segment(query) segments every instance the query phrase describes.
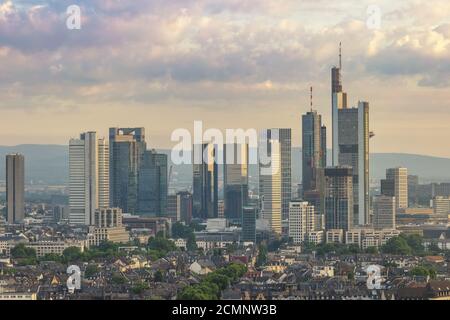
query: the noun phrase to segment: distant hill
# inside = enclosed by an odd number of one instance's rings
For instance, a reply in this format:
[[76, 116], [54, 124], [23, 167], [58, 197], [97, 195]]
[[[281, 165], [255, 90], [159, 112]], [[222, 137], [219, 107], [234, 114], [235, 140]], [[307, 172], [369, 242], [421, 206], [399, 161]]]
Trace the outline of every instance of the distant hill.
[[[17, 146], [0, 146], [0, 180], [5, 180], [5, 155], [9, 153], [13, 153], [17, 152], [25, 155], [25, 160], [26, 178], [27, 182], [41, 182], [49, 184], [63, 184], [67, 183], [68, 177], [68, 147], [61, 145], [19, 145]], [[450, 181], [450, 159], [422, 155], [395, 153], [375, 153], [370, 156], [371, 166], [371, 179], [380, 179], [384, 177], [386, 168], [400, 166], [404, 166], [408, 168], [410, 174], [417, 174], [423, 182], [432, 181]], [[187, 165], [174, 166], [173, 171], [174, 180], [178, 181], [184, 184], [191, 181], [192, 173], [191, 166]], [[292, 167], [293, 182], [298, 184], [301, 174], [301, 148], [295, 147], [292, 152], [293, 168]], [[249, 169], [254, 181], [257, 176], [257, 168], [253, 167]], [[170, 150], [161, 150], [159, 151], [170, 155]], [[331, 154], [329, 150], [328, 157], [329, 159]]]

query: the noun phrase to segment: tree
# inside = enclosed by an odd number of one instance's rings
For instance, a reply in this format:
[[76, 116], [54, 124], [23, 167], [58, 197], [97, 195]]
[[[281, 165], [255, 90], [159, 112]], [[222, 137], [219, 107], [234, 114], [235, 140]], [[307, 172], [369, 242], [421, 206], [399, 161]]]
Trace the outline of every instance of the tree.
[[90, 264], [86, 267], [85, 272], [85, 277], [89, 278], [90, 277], [94, 276], [95, 274], [99, 272], [99, 268], [94, 264]]
[[408, 244], [404, 237], [397, 236], [399, 237], [394, 237], [390, 239], [386, 242], [386, 244], [381, 247], [381, 251], [384, 253], [395, 254], [404, 255], [408, 255], [412, 254], [412, 250], [410, 246]]
[[62, 255], [65, 260], [65, 261], [70, 262], [82, 260], [83, 255], [80, 248], [78, 247], [69, 247], [64, 250]]
[[258, 254], [256, 262], [256, 266], [261, 267], [259, 266], [263, 266], [266, 263], [267, 259], [267, 248], [265, 245], [261, 244], [259, 247]]
[[417, 255], [424, 254], [423, 238], [421, 235], [415, 234], [405, 235], [407, 234], [401, 234], [400, 237], [404, 238], [411, 249], [413, 254]]
[[114, 273], [111, 279], [114, 284], [118, 285], [125, 284], [127, 282], [126, 278], [119, 273]]
[[11, 249], [10, 253], [13, 259], [31, 259], [36, 258], [36, 250], [32, 248], [27, 247], [22, 243], [15, 246], [15, 247]]
[[367, 247], [365, 251], [366, 253], [371, 254], [378, 254], [378, 248], [374, 246], [370, 246], [372, 247]]
[[170, 240], [158, 236], [154, 238], [150, 238], [148, 244], [148, 248], [154, 250], [158, 250], [168, 252], [177, 250], [177, 247], [176, 247], [174, 242]]

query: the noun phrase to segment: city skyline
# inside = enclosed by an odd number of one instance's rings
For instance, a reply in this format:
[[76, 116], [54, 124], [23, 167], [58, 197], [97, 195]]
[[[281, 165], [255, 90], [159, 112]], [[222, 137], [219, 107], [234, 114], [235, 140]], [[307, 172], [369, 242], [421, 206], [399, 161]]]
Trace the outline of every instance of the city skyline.
[[[292, 128], [293, 145], [300, 145], [301, 130], [296, 119], [308, 109], [308, 86], [314, 85], [315, 108], [323, 117], [323, 123], [331, 129], [329, 82], [329, 69], [337, 63], [338, 42], [343, 41], [343, 77], [350, 107], [361, 98], [371, 102], [371, 124], [376, 136], [371, 145], [372, 152], [401, 152], [450, 157], [450, 148], [443, 147], [450, 136], [446, 125], [450, 119], [445, 107], [449, 100], [447, 69], [450, 54], [448, 12], [449, 4], [445, 1], [377, 2], [382, 12], [381, 29], [371, 30], [366, 26], [368, 1], [348, 1], [330, 6], [323, 3], [264, 0], [257, 5], [252, 1], [218, 4], [205, 0], [200, 2], [184, 1], [183, 7], [155, 1], [150, 5], [139, 1], [129, 4], [115, 2], [81, 1], [82, 14], [85, 18], [81, 30], [67, 30], [62, 16], [66, 3], [15, 1], [3, 1], [0, 5], [0, 28], [2, 72], [6, 76], [0, 84], [0, 111], [5, 122], [5, 133], [0, 138], [0, 146], [34, 143], [66, 144], [68, 137], [76, 137], [79, 131], [96, 130], [100, 136], [107, 136], [107, 128], [115, 126], [141, 126], [147, 128], [149, 147], [171, 148], [170, 133], [177, 128], [191, 129], [194, 120], [202, 119], [208, 128], [261, 128], [280, 127]], [[12, 30], [12, 25], [23, 25], [22, 32]], [[154, 34], [149, 35], [143, 25], [153, 27]], [[47, 130], [35, 130], [36, 122]], [[164, 19], [155, 12], [166, 12]], [[112, 27], [116, 37], [108, 36]], [[332, 146], [330, 133], [327, 143]], [[132, 44], [125, 46], [125, 38]], [[125, 19], [127, 14], [136, 19]], [[278, 119], [273, 118], [275, 108]]]

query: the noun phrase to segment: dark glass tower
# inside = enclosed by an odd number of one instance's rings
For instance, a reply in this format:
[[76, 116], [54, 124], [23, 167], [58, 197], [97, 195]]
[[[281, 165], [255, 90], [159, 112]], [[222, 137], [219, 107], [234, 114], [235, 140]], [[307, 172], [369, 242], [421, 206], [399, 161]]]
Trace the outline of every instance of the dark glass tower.
[[167, 154], [158, 154], [155, 150], [150, 151], [145, 151], [140, 164], [140, 168], [138, 176], [138, 208], [137, 212], [140, 214], [155, 216], [166, 216], [167, 210], [168, 178], [167, 170], [168, 164]]
[[242, 217], [243, 207], [247, 205], [248, 195], [248, 144], [228, 144], [224, 146], [224, 189], [225, 211], [225, 216], [227, 219], [240, 221]]
[[138, 178], [141, 159], [146, 149], [145, 134], [144, 128], [109, 128], [110, 154], [110, 200], [111, 206], [121, 208], [126, 213], [136, 213], [137, 209], [138, 187]]
[[218, 166], [215, 157], [217, 153], [217, 146], [209, 143], [193, 145], [193, 217], [203, 219], [214, 218], [218, 218]]

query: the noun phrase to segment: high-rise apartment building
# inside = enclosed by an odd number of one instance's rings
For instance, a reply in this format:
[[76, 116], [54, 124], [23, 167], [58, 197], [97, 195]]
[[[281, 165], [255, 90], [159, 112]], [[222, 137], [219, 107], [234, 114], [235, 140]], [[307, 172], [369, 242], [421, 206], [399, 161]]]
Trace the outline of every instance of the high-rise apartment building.
[[396, 168], [391, 168], [386, 170], [386, 179], [381, 181], [381, 193], [385, 195], [394, 196], [395, 198], [396, 210], [401, 209], [408, 208], [408, 175], [407, 168], [400, 167]]
[[353, 227], [353, 172], [351, 167], [327, 167], [325, 170], [325, 224], [326, 230], [337, 229], [348, 230]]
[[218, 218], [218, 164], [215, 157], [218, 155], [218, 146], [210, 143], [205, 143], [193, 145], [193, 217], [203, 219], [214, 218]]
[[228, 144], [224, 146], [224, 215], [227, 219], [240, 221], [242, 219], [243, 207], [247, 205], [248, 195], [248, 169], [249, 153], [248, 144]]
[[127, 213], [136, 213], [138, 203], [138, 179], [141, 159], [146, 149], [145, 132], [145, 128], [109, 128], [110, 160], [110, 206], [120, 208]]
[[374, 212], [373, 221], [373, 227], [376, 229], [396, 229], [396, 221], [395, 212], [396, 214], [395, 205], [395, 197], [386, 195], [380, 195], [374, 197], [373, 202], [373, 214]]
[[166, 216], [167, 212], [168, 179], [168, 159], [166, 154], [157, 153], [155, 150], [148, 150], [143, 153], [138, 174], [138, 200], [136, 212], [139, 214], [160, 217]]
[[81, 134], [79, 139], [71, 139], [69, 143], [69, 220], [71, 224], [92, 225], [94, 217], [95, 210], [109, 206], [109, 148], [107, 142], [103, 139], [97, 139], [97, 132], [87, 132]]
[[289, 236], [293, 241], [294, 244], [300, 244], [305, 241], [308, 241], [308, 237], [309, 233], [315, 230], [315, 208], [307, 202], [303, 201], [291, 201], [289, 208]]
[[22, 222], [25, 216], [24, 199], [25, 188], [24, 185], [24, 156], [20, 154], [8, 154], [6, 157], [6, 218], [8, 223], [12, 224]]

